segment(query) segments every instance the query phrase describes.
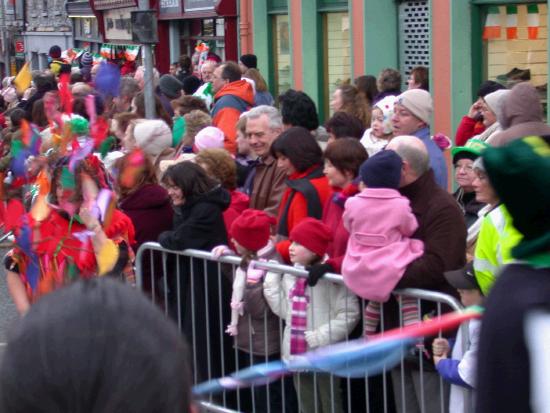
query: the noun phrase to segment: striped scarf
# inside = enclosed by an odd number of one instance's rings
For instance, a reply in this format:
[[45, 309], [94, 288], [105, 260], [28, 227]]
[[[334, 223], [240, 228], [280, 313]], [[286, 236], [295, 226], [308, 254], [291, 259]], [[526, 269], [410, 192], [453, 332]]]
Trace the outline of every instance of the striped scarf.
[[305, 333], [307, 326], [307, 309], [309, 298], [306, 294], [306, 288], [307, 278], [297, 278], [294, 288], [290, 292], [289, 297], [291, 301], [291, 317], [290, 354], [292, 355], [305, 353], [307, 350], [307, 343], [305, 339]]

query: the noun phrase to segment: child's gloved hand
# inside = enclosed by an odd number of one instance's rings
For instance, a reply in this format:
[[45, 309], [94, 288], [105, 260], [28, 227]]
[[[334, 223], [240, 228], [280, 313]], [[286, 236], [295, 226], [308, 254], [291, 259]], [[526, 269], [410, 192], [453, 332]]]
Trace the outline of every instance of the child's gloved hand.
[[307, 281], [308, 285], [312, 287], [316, 285], [320, 278], [321, 278], [327, 273], [331, 272], [335, 272], [335, 270], [330, 264], [326, 263], [318, 263], [320, 264], [315, 264], [307, 268], [309, 272]]
[[320, 340], [317, 333], [314, 331], [306, 331], [304, 332], [305, 338], [307, 343], [310, 348], [315, 348], [320, 346], [321, 344]]
[[226, 245], [219, 245], [215, 247], [214, 247], [211, 252], [214, 258], [216, 259], [222, 257], [220, 256], [229, 255], [233, 253], [233, 251]]
[[435, 338], [432, 344], [432, 347], [433, 355], [439, 357], [443, 357], [447, 356], [448, 352], [449, 352], [450, 348], [448, 341], [444, 338]]

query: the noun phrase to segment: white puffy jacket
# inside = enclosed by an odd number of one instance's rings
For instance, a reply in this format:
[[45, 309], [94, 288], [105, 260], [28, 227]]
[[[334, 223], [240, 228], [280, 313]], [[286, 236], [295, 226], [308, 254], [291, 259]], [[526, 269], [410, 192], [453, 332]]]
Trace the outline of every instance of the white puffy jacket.
[[[356, 325], [360, 317], [359, 303], [357, 297], [342, 284], [337, 284], [321, 278], [315, 287], [306, 287], [306, 294], [310, 297], [307, 312], [307, 322], [306, 339], [309, 350], [335, 343], [344, 340]], [[286, 361], [291, 360], [290, 349], [290, 336], [292, 308], [291, 301], [289, 294], [294, 287], [296, 279], [295, 275], [268, 272], [264, 280], [264, 295], [267, 302], [273, 312], [285, 321], [285, 327], [282, 348], [282, 358]]]

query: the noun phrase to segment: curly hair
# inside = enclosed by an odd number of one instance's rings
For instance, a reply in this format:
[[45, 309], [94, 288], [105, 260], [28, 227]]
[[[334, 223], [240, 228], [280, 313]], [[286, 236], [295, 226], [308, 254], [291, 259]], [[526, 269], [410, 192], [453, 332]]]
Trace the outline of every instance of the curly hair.
[[190, 112], [195, 110], [199, 110], [207, 114], [210, 113], [207, 108], [206, 104], [204, 100], [198, 97], [186, 95], [171, 101], [171, 105], [175, 112], [177, 111], [182, 116]]
[[184, 117], [186, 124], [185, 133], [182, 140], [181, 144], [185, 146], [192, 146], [194, 143], [195, 137], [199, 131], [207, 127], [212, 125], [212, 118], [207, 114], [200, 110], [194, 110], [184, 115]]
[[310, 131], [316, 130], [319, 126], [318, 116], [315, 104], [309, 96], [303, 92], [290, 89], [278, 97], [280, 110], [284, 125], [300, 126], [305, 128]]
[[194, 161], [205, 169], [209, 176], [218, 180], [225, 189], [234, 190], [237, 186], [237, 173], [235, 161], [233, 159], [226, 150], [218, 148], [211, 149], [206, 149], [199, 152], [194, 159]]
[[384, 68], [380, 73], [377, 79], [377, 86], [380, 93], [385, 92], [394, 92], [399, 94], [401, 91], [401, 86], [402, 80], [400, 72], [398, 70], [390, 68]]
[[336, 89], [340, 91], [343, 104], [340, 110], [356, 117], [362, 122], [363, 126], [367, 127], [370, 126], [371, 116], [371, 109], [363, 93], [361, 93], [357, 87], [349, 84], [343, 84]]

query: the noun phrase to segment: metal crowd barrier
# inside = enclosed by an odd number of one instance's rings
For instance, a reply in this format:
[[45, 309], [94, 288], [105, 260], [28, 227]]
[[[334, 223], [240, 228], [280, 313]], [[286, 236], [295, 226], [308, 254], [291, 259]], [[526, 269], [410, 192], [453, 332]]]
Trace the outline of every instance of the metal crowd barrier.
[[[237, 349], [234, 338], [224, 332], [230, 320], [232, 276], [240, 263], [240, 257], [226, 256], [216, 259], [208, 252], [196, 250], [174, 251], [164, 249], [157, 243], [144, 243], [136, 254], [136, 280], [139, 287], [176, 322], [189, 343], [192, 360], [194, 384], [223, 376], [259, 363], [280, 359], [280, 351], [271, 354], [267, 334], [268, 307], [264, 310], [259, 329], [264, 328], [263, 349], [253, 349], [254, 333], [251, 316], [240, 318], [239, 323], [248, 322], [248, 348]], [[427, 360], [421, 351], [403, 353], [401, 365], [376, 376], [357, 379], [347, 379], [320, 373], [310, 374], [296, 373], [292, 376], [248, 389], [229, 390], [199, 402], [201, 412], [299, 412], [298, 406], [306, 402], [304, 393], [295, 391], [295, 386], [301, 389], [303, 384], [313, 388], [314, 413], [367, 412], [447, 412], [449, 405], [449, 386], [436, 374], [432, 360]], [[441, 293], [417, 289], [395, 290], [393, 314], [402, 315], [402, 297], [413, 297], [423, 312], [430, 306], [434, 318], [446, 310], [462, 311], [463, 307], [454, 297]], [[363, 314], [366, 303], [358, 299], [348, 290], [343, 303], [333, 303], [328, 295], [327, 311], [349, 315], [358, 301], [359, 307], [358, 325], [342, 341], [360, 337], [363, 332]], [[306, 277], [308, 272], [289, 266], [267, 262], [257, 262], [256, 267], [275, 273]], [[395, 326], [386, 326], [391, 308], [386, 303], [381, 309], [380, 332]], [[282, 347], [284, 323], [279, 317], [276, 348]], [[343, 287], [342, 276], [335, 274], [327, 274], [323, 279]], [[470, 412], [471, 398], [470, 391], [464, 389], [465, 404], [464, 413]], [[465, 324], [461, 328], [464, 349], [468, 342], [468, 328]], [[338, 324], [330, 322], [328, 326], [329, 339]], [[311, 294], [309, 305], [315, 305]], [[350, 320], [345, 319], [342, 324], [347, 325]], [[400, 315], [398, 323], [402, 325], [403, 321]]]

